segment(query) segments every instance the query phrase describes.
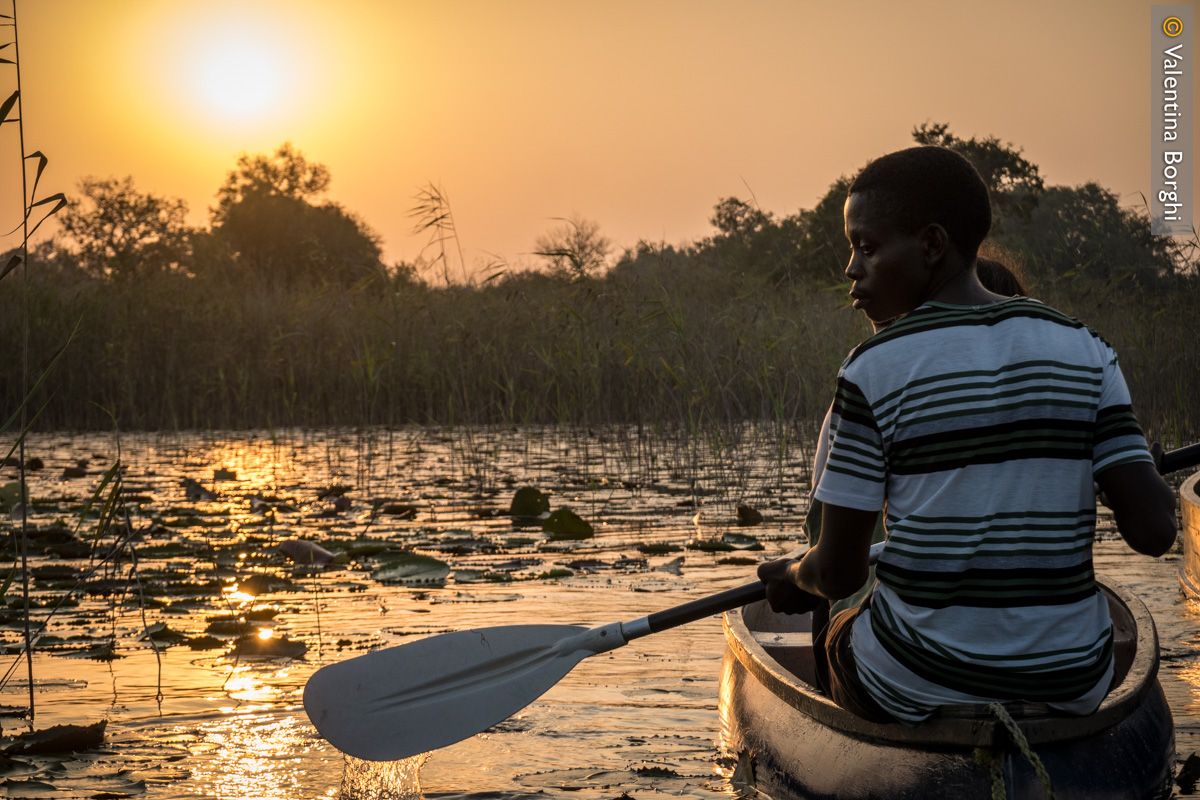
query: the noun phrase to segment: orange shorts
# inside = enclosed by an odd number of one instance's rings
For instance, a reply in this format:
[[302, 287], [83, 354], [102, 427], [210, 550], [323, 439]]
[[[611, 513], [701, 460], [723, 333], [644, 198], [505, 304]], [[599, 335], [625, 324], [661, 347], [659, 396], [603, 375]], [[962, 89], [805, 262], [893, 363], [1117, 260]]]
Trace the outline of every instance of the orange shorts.
[[[837, 705], [867, 720], [880, 723], [891, 723], [897, 721], [875, 701], [859, 678], [851, 645], [853, 624], [862, 607], [839, 611], [814, 633], [813, 646], [817, 677], [820, 687]], [[814, 613], [814, 621], [819, 625], [819, 619]]]

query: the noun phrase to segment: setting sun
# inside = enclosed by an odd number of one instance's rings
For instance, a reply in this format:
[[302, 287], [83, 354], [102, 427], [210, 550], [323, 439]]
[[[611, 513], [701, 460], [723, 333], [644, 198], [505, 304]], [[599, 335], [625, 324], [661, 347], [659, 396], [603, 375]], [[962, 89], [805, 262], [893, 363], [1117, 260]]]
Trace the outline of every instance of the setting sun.
[[248, 42], [230, 41], [212, 47], [198, 66], [195, 79], [199, 93], [208, 106], [219, 112], [239, 117], [268, 112], [278, 104], [285, 77], [279, 55]]

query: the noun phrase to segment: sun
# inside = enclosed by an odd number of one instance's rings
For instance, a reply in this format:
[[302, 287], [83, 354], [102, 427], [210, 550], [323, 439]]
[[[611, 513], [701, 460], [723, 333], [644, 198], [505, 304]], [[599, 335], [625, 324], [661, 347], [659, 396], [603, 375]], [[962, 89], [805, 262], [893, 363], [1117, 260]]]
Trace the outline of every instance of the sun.
[[142, 12], [130, 25], [129, 37], [138, 44], [128, 47], [131, 82], [149, 90], [145, 95], [135, 91], [131, 96], [144, 98], [146, 107], [164, 121], [182, 123], [208, 133], [220, 131], [245, 131], [279, 123], [295, 113], [311, 77], [305, 54], [314, 48], [317, 35], [310, 20], [287, 15], [291, 4], [283, 0], [180, 0], [176, 2], [143, 4]]
[[212, 50], [202, 55], [196, 68], [195, 77], [198, 93], [211, 108], [226, 115], [238, 117], [255, 116], [269, 113], [277, 108], [281, 100], [285, 83], [281, 59], [261, 45], [253, 45], [243, 42], [232, 41], [212, 46]]
[[209, 41], [196, 56], [192, 77], [194, 89], [205, 107], [223, 116], [241, 118], [266, 116], [277, 110], [283, 101], [287, 86], [284, 57], [267, 43], [233, 39], [222, 41]]

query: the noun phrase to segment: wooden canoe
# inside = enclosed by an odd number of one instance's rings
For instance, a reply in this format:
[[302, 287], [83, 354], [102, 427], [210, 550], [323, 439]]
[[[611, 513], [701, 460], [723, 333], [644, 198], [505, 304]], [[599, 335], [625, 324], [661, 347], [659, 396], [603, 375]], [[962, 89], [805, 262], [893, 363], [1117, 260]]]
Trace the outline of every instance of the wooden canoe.
[[[723, 747], [738, 758], [742, 777], [774, 800], [858, 799], [923, 800], [991, 797], [992, 779], [988, 769], [976, 762], [976, 747], [1004, 754], [1004, 776], [1009, 798], [1043, 798], [1043, 787], [1027, 760], [1014, 748], [1006, 730], [986, 706], [955, 706], [917, 727], [873, 724], [843, 710], [814, 688], [810, 617], [773, 614], [763, 601], [725, 614], [726, 649], [721, 682], [720, 707]], [[1117, 685], [1094, 714], [1084, 717], [1055, 713], [1042, 704], [1014, 703], [1006, 706], [1047, 769], [1058, 800], [1131, 800], [1169, 797], [1175, 756], [1173, 719], [1157, 678], [1159, 641], [1147, 607], [1121, 586], [1101, 586], [1110, 603], [1114, 626]]]
[[1185, 481], [1179, 491], [1180, 507], [1182, 519], [1182, 542], [1183, 558], [1180, 566], [1179, 577], [1183, 591], [1191, 600], [1200, 601], [1200, 471]]

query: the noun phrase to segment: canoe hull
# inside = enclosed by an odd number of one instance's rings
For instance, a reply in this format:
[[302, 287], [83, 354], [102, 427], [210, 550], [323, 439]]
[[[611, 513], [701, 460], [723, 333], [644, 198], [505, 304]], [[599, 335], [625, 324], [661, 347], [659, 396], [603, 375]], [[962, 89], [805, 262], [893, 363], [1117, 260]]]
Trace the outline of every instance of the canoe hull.
[[1180, 507], [1182, 522], [1182, 548], [1183, 554], [1179, 574], [1180, 583], [1185, 594], [1190, 600], [1200, 602], [1200, 471], [1183, 483], [1179, 491]]
[[[741, 776], [775, 800], [802, 800], [886, 798], [890, 800], [991, 797], [990, 771], [976, 762], [976, 746], [989, 742], [993, 752], [1005, 753], [1004, 772], [1010, 798], [1040, 798], [1045, 796], [1035, 771], [982, 708], [972, 707], [976, 716], [923, 725], [925, 741], [909, 741], [914, 730], [898, 725], [881, 726], [859, 720], [831, 703], [792, 673], [811, 674], [811, 651], [799, 646], [761, 646], [764, 636], [751, 633], [743, 620], [775, 616], [757, 603], [726, 616], [727, 647], [723, 666], [720, 708], [724, 749], [739, 758]], [[1170, 795], [1175, 757], [1174, 730], [1169, 707], [1156, 678], [1157, 642], [1153, 636], [1153, 675], [1136, 662], [1105, 704], [1124, 703], [1119, 714], [1109, 707], [1107, 714], [1080, 729], [1075, 719], [1056, 714], [1049, 727], [1029, 719], [1033, 749], [1045, 765], [1059, 800], [1123, 800], [1164, 798]]]

